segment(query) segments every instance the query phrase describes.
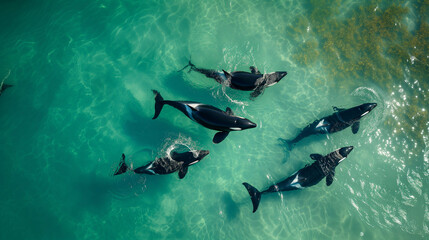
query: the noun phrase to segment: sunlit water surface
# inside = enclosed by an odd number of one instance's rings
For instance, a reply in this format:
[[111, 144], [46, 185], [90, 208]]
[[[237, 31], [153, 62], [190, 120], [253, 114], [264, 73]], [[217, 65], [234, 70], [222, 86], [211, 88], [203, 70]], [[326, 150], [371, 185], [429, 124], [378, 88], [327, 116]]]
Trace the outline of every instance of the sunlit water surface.
[[[428, 121], [427, 6], [419, 1], [320, 1], [146, 1], [10, 1], [0, 3], [1, 22], [0, 79], [10, 74], [4, 82], [15, 85], [0, 96], [0, 164], [2, 171], [0, 182], [1, 239], [426, 239], [429, 235], [429, 197], [428, 192], [429, 158]], [[312, 153], [326, 154], [338, 148], [353, 145], [356, 149], [337, 167], [334, 183], [328, 188], [324, 181], [310, 189], [263, 196], [258, 211], [253, 213], [249, 195], [241, 183], [245, 181], [261, 189], [283, 179], [312, 161], [308, 156]], [[199, 101], [224, 109], [230, 106], [236, 115], [248, 118], [258, 124], [258, 128], [231, 133], [220, 145], [212, 144], [214, 132], [194, 123], [177, 110], [166, 105], [158, 119], [152, 121], [154, 101], [151, 89], [158, 89], [165, 99]], [[246, 70], [253, 64], [265, 73], [286, 70], [290, 74], [252, 102], [248, 93], [225, 88], [198, 73], [176, 72], [187, 63], [190, 56], [197, 66], [229, 71]], [[378, 102], [377, 108], [362, 120], [359, 133], [353, 135], [350, 129], [328, 136], [314, 136], [299, 142], [292, 151], [287, 151], [277, 138], [292, 138], [311, 121], [333, 113], [332, 106], [347, 108], [366, 102]], [[174, 150], [207, 149], [211, 152], [204, 160], [190, 168], [185, 178], [180, 181], [177, 175], [153, 176], [128, 174], [112, 177], [123, 151], [134, 168]], [[352, 21], [355, 14], [366, 19], [386, 13], [390, 6], [398, 6], [406, 12], [381, 19], [391, 28], [385, 34], [400, 28], [406, 32], [399, 35], [397, 55], [381, 55], [371, 50], [371, 46], [383, 51], [388, 48], [389, 40], [369, 37], [362, 26], [350, 30], [353, 38], [371, 40], [368, 48], [361, 49], [362, 41], [342, 41], [341, 24], [360, 25], [360, 20]], [[351, 70], [349, 62], [362, 66]], [[355, 60], [361, 53], [364, 60]], [[417, 41], [422, 35], [426, 41]], [[373, 65], [382, 61], [384, 66]]]

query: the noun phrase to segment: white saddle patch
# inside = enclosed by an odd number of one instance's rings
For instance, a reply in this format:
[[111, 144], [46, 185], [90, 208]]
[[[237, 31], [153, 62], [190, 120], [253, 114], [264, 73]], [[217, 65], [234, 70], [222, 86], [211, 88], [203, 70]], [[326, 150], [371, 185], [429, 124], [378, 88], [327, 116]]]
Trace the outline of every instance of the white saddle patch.
[[296, 188], [300, 188], [299, 189], [303, 188], [299, 182], [298, 181], [299, 179], [298, 174], [297, 174], [294, 179], [291, 183], [290, 185]]
[[200, 104], [188, 104], [190, 105], [185, 105], [188, 117], [194, 121], [195, 121], [195, 120], [192, 115], [192, 111], [193, 111], [191, 108], [191, 107], [194, 108], [198, 106]]
[[188, 104], [188, 106], [190, 106], [192, 108], [196, 108], [202, 104], [196, 103], [191, 103], [193, 104]]
[[152, 168], [153, 164], [152, 162], [146, 169], [148, 171], [154, 174], [155, 175], [159, 175], [156, 173], [151, 169], [149, 168]]
[[326, 125], [325, 122], [324, 118], [323, 120], [320, 121], [316, 127], [316, 128], [323, 127]]

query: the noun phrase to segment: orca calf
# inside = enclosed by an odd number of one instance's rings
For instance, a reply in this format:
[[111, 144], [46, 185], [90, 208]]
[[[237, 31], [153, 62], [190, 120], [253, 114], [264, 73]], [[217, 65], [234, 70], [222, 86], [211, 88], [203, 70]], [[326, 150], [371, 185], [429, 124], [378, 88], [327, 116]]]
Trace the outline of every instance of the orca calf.
[[13, 86], [14, 85], [5, 84], [4, 81], [9, 77], [10, 73], [10, 70], [6, 76], [5, 76], [0, 84], [0, 96], [4, 90]]
[[184, 101], [174, 101], [164, 100], [158, 91], [152, 90], [155, 95], [155, 113], [153, 119], [156, 119], [159, 115], [162, 109], [165, 104], [169, 105], [181, 111], [189, 118], [207, 128], [219, 131], [213, 138], [213, 143], [220, 143], [227, 137], [230, 131], [238, 131], [251, 128], [255, 128], [257, 125], [246, 118], [235, 116], [231, 109], [228, 106], [225, 112], [213, 106], [196, 102]]
[[199, 150], [195, 151], [190, 151], [182, 153], [172, 152], [171, 157], [168, 156], [163, 158], [159, 158], [143, 166], [133, 170], [126, 165], [125, 160], [125, 154], [122, 154], [121, 160], [118, 167], [113, 175], [119, 175], [129, 171], [129, 170], [139, 174], [160, 175], [169, 174], [178, 171], [180, 172], [178, 174], [180, 179], [184, 178], [188, 170], [188, 167], [200, 161], [209, 154], [209, 150]]
[[271, 86], [277, 83], [284, 77], [288, 74], [286, 71], [263, 74], [254, 66], [250, 66], [251, 72], [236, 71], [229, 73], [223, 69], [222, 72], [210, 69], [198, 68], [193, 64], [189, 61], [188, 65], [187, 65], [179, 71], [186, 69], [188, 66], [191, 69], [187, 72], [193, 71], [198, 72], [203, 74], [209, 78], [213, 78], [217, 82], [221, 84], [225, 84], [230, 87], [237, 90], [249, 91], [253, 91], [251, 94], [251, 98], [255, 98], [263, 92], [266, 87]]
[[341, 109], [336, 107], [332, 107], [335, 113], [331, 115], [315, 121], [304, 128], [298, 136], [291, 140], [279, 139], [286, 144], [288, 149], [291, 150], [293, 146], [302, 139], [309, 136], [317, 134], [328, 134], [337, 132], [342, 130], [348, 127], [352, 126], [352, 131], [354, 135], [358, 132], [360, 124], [360, 119], [366, 115], [374, 109], [377, 105], [377, 103], [367, 103], [348, 109]]
[[326, 177], [326, 182], [327, 186], [331, 185], [333, 181], [335, 173], [335, 169], [338, 164], [346, 158], [353, 149], [353, 145], [348, 147], [344, 147], [332, 152], [325, 156], [318, 154], [311, 154], [310, 156], [315, 162], [299, 170], [286, 179], [273, 185], [261, 192], [249, 184], [245, 182], [243, 184], [246, 188], [251, 198], [254, 213], [256, 211], [260, 202], [261, 196], [264, 193], [286, 191], [301, 189], [312, 186], [320, 182], [324, 178]]

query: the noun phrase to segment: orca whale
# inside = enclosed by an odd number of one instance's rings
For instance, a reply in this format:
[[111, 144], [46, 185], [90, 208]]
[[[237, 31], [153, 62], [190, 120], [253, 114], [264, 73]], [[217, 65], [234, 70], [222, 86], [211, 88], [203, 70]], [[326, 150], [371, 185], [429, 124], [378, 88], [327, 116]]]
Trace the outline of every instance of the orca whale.
[[131, 169], [125, 162], [125, 155], [123, 152], [119, 165], [115, 171], [114, 175], [119, 175], [124, 173], [128, 171], [132, 171], [138, 174], [161, 175], [169, 174], [178, 171], [180, 172], [178, 174], [180, 179], [184, 178], [188, 170], [188, 167], [199, 162], [206, 156], [209, 154], [209, 150], [199, 150], [195, 151], [190, 151], [182, 153], [172, 152], [171, 156], [167, 156], [162, 158], [158, 158], [155, 160], [141, 167], [135, 169]]
[[253, 212], [257, 211], [262, 194], [266, 193], [275, 192], [296, 190], [301, 189], [315, 185], [321, 181], [322, 179], [326, 177], [326, 182], [327, 186], [331, 185], [334, 179], [335, 171], [336, 166], [346, 158], [353, 149], [353, 146], [339, 148], [325, 156], [318, 154], [311, 154], [310, 156], [315, 162], [310, 165], [307, 165], [284, 180], [271, 186], [265, 190], [261, 192], [251, 185], [245, 182], [242, 183], [245, 187], [250, 195], [253, 206]]
[[220, 143], [227, 137], [230, 131], [238, 131], [251, 128], [255, 128], [257, 125], [248, 119], [234, 115], [233, 111], [228, 107], [223, 111], [213, 106], [196, 102], [184, 101], [174, 101], [164, 100], [158, 91], [152, 90], [155, 95], [155, 113], [153, 119], [156, 119], [159, 115], [162, 109], [165, 104], [169, 105], [183, 112], [187, 117], [205, 127], [219, 132], [214, 135], [213, 142], [216, 143]]
[[5, 84], [4, 81], [9, 77], [10, 73], [10, 70], [9, 73], [5, 76], [0, 84], [0, 96], [4, 90], [13, 86], [14, 85]]
[[284, 142], [289, 150], [291, 150], [295, 144], [304, 138], [312, 135], [319, 134], [328, 134], [337, 132], [351, 126], [353, 134], [355, 134], [358, 132], [360, 124], [360, 119], [366, 115], [374, 109], [377, 105], [377, 103], [367, 103], [348, 109], [344, 109], [333, 107], [335, 113], [331, 115], [315, 121], [304, 128], [298, 136], [291, 140], [287, 140], [280, 138], [280, 140]]
[[221, 84], [225, 84], [233, 89], [247, 91], [253, 91], [251, 94], [251, 98], [255, 98], [263, 93], [264, 89], [277, 83], [284, 77], [287, 75], [287, 71], [275, 72], [271, 73], [263, 74], [254, 66], [250, 66], [251, 72], [235, 71], [230, 73], [224, 70], [221, 72], [211, 69], [197, 68], [189, 59], [189, 63], [179, 71], [181, 71], [189, 67], [190, 67], [188, 72], [193, 71], [198, 72], [204, 75], [209, 78], [213, 78], [217, 82]]

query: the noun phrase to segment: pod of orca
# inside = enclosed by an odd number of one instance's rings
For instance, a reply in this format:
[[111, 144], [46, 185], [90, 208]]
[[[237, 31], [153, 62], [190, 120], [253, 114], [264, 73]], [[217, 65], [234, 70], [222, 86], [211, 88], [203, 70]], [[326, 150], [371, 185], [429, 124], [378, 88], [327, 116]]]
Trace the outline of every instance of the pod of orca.
[[[193, 101], [179, 101], [165, 100], [158, 91], [152, 90], [155, 96], [155, 111], [153, 119], [157, 119], [166, 104], [179, 110], [190, 119], [207, 128], [217, 131], [213, 138], [213, 143], [217, 144], [223, 141], [231, 131], [239, 131], [254, 128], [258, 126], [249, 119], [235, 115], [228, 106], [225, 111], [213, 106]], [[246, 182], [242, 183], [249, 193], [253, 206], [253, 212], [257, 211], [262, 194], [274, 192], [288, 191], [302, 189], [315, 185], [325, 178], [327, 187], [333, 183], [336, 166], [346, 158], [355, 147], [347, 146], [336, 150], [324, 156], [317, 154], [311, 154], [310, 158], [315, 162], [300, 169], [285, 179], [261, 191]], [[361, 119], [373, 110], [378, 105], [374, 103], [365, 103], [348, 109], [333, 108], [334, 114], [319, 119], [308, 125], [293, 139], [287, 140], [279, 138], [285, 145], [287, 149], [291, 151], [294, 145], [304, 138], [319, 134], [331, 134], [350, 127], [355, 135], [359, 130]], [[252, 100], [263, 93], [266, 88], [277, 83], [287, 75], [286, 71], [263, 74], [255, 67], [250, 66], [251, 72], [237, 71], [230, 73], [224, 70], [218, 71], [210, 69], [198, 68], [190, 61], [181, 71], [189, 67], [188, 73], [192, 71], [200, 73], [209, 78], [213, 78], [217, 82], [237, 90], [252, 91], [251, 96]], [[119, 175], [129, 171], [139, 174], [159, 175], [170, 174], [177, 171], [180, 179], [185, 177], [190, 166], [199, 162], [209, 154], [209, 150], [194, 150], [182, 153], [173, 152], [167, 156], [156, 159], [143, 166], [133, 169], [125, 163], [125, 154], [123, 153], [119, 165], [113, 175]], [[4, 90], [13, 86], [3, 82], [10, 76], [10, 71], [0, 84], [0, 96]]]
[[[217, 131], [213, 138], [213, 143], [217, 144], [223, 141], [231, 131], [239, 131], [254, 128], [258, 126], [249, 119], [235, 115], [229, 106], [224, 111], [214, 106], [192, 101], [181, 101], [165, 100], [157, 90], [152, 90], [155, 97], [155, 111], [153, 119], [157, 119], [166, 104], [180, 111], [191, 120], [209, 129]], [[311, 154], [310, 158], [315, 162], [300, 169], [285, 179], [261, 191], [246, 182], [242, 182], [249, 194], [253, 205], [253, 212], [257, 211], [262, 194], [273, 192], [288, 191], [302, 189], [315, 185], [326, 178], [326, 185], [330, 186], [333, 182], [336, 168], [350, 153], [355, 147], [347, 146], [336, 150], [324, 156], [319, 154]], [[253, 100], [263, 93], [266, 88], [277, 83], [288, 74], [284, 71], [262, 74], [256, 67], [250, 66], [250, 72], [239, 71], [231, 72], [196, 67], [190, 60], [179, 72], [189, 67], [188, 73], [192, 71], [202, 74], [209, 78], [213, 78], [217, 82], [233, 89], [252, 92], [249, 97]], [[351, 127], [353, 135], [358, 132], [361, 119], [376, 107], [377, 103], [367, 103], [347, 109], [342, 109], [335, 107], [332, 115], [316, 120], [304, 128], [295, 138], [289, 140], [279, 139], [285, 144], [287, 149], [291, 151], [294, 145], [304, 138], [318, 134], [331, 134]], [[173, 152], [167, 156], [156, 159], [139, 168], [132, 169], [125, 162], [125, 154], [122, 154], [121, 161], [113, 175], [119, 175], [129, 171], [139, 174], [160, 175], [173, 173], [177, 171], [180, 179], [184, 178], [190, 166], [197, 163], [209, 154], [209, 150], [194, 150], [181, 153]]]

